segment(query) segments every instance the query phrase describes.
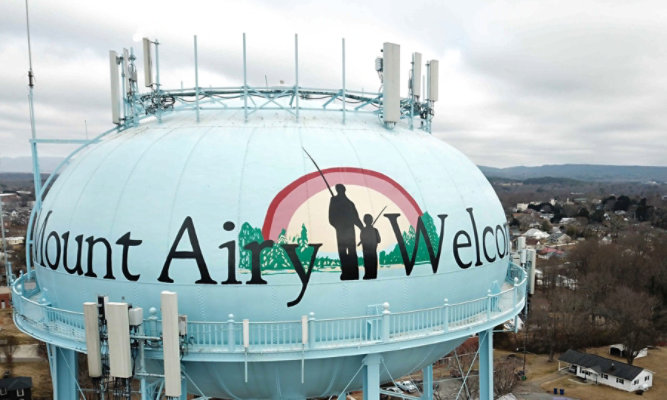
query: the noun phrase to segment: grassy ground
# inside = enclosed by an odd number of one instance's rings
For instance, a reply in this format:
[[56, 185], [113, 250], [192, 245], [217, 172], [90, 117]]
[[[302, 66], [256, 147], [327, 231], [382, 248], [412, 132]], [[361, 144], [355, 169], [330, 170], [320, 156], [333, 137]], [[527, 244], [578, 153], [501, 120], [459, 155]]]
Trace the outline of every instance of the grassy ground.
[[[623, 400], [634, 397], [634, 394], [609, 387], [601, 384], [585, 383], [572, 374], [563, 371], [557, 372], [558, 361], [549, 362], [547, 355], [540, 355], [528, 354], [526, 361], [527, 380], [520, 383], [514, 392], [519, 399], [532, 399], [531, 394], [540, 393], [553, 393], [553, 388], [565, 388], [565, 396], [578, 399], [595, 400]], [[650, 350], [647, 357], [636, 359], [634, 365], [654, 371], [653, 387], [641, 397], [650, 400], [659, 400], [667, 398], [667, 347], [658, 347]], [[614, 359], [620, 362], [625, 362], [624, 359], [613, 357], [608, 354], [608, 346], [588, 349], [587, 352]], [[502, 351], [496, 351], [496, 354], [502, 354]], [[553, 358], [557, 361], [558, 354]]]
[[[33, 399], [52, 399], [52, 386], [49, 369], [48, 362], [45, 357], [42, 361], [36, 362], [18, 362], [8, 363], [4, 362], [0, 363], [0, 375], [9, 370], [12, 376], [27, 376], [32, 377], [33, 383], [33, 392], [32, 390]], [[40, 342], [20, 332], [15, 326], [12, 320], [12, 313], [11, 309], [0, 310], [0, 336], [3, 338], [14, 337], [17, 344], [33, 344]]]

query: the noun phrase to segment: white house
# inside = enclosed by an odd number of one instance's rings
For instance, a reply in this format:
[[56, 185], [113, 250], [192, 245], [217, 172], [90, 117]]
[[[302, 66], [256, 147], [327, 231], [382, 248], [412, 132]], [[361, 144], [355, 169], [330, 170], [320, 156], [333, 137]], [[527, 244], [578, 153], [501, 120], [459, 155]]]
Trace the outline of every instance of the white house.
[[539, 229], [535, 228], [532, 228], [528, 230], [523, 234], [528, 238], [532, 238], [533, 239], [540, 240], [548, 238], [550, 236], [548, 233], [544, 232]]
[[561, 361], [570, 365], [569, 370], [581, 378], [592, 381], [598, 384], [604, 384], [622, 390], [630, 392], [641, 391], [645, 391], [652, 387], [653, 379], [653, 373], [652, 371], [592, 354], [583, 353], [569, 349], [559, 357], [559, 371], [561, 368]]
[[5, 240], [6, 244], [10, 246], [17, 245], [24, 243], [24, 237], [6, 237]]

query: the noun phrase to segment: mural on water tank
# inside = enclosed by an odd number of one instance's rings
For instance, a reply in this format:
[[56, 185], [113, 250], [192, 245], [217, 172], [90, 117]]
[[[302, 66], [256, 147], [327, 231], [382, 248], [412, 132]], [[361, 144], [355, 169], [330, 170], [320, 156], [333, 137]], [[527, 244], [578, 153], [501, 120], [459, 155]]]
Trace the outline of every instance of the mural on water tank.
[[[135, 258], [138, 247], [159, 248], [161, 239], [142, 236], [132, 224], [118, 228], [112, 237], [59, 228], [58, 222], [52, 225], [54, 210], [45, 210], [45, 214], [39, 216], [34, 238], [35, 244], [33, 251], [34, 261], [45, 269], [97, 279], [137, 282], [186, 283], [213, 285], [265, 285], [276, 282], [268, 277], [274, 274], [284, 274], [301, 286], [297, 297], [287, 303], [288, 308], [298, 304], [306, 291], [313, 272], [338, 274], [341, 281], [374, 280], [384, 276], [411, 275], [417, 264], [436, 275], [441, 265], [441, 255], [448, 258], [444, 265], [457, 265], [461, 269], [486, 265], [505, 259], [509, 253], [508, 227], [501, 214], [498, 220], [485, 219], [478, 227], [473, 207], [467, 206], [424, 212], [409, 193], [396, 181], [377, 171], [353, 167], [334, 167], [321, 170], [316, 166], [316, 171], [300, 177], [287, 185], [275, 195], [267, 208], [261, 228], [246, 221], [239, 226], [233, 221], [223, 222], [222, 231], [232, 233], [232, 240], [211, 241], [210, 236], [202, 243], [196, 227], [207, 220], [186, 214], [169, 247], [160, 271], [143, 268], [143, 263]], [[223, 258], [215, 258], [212, 254], [222, 252]]]
[[308, 265], [316, 249], [311, 243], [317, 243], [317, 253], [311, 267], [313, 271], [328, 272], [340, 272], [340, 280], [375, 279], [379, 268], [403, 267], [404, 259], [402, 251], [408, 255], [407, 263], [413, 265], [432, 262], [428, 253], [439, 254], [441, 241], [434, 220], [428, 212], [423, 213], [413, 198], [397, 182], [379, 172], [357, 168], [344, 167], [319, 170], [301, 177], [288, 185], [277, 194], [269, 207], [262, 229], [257, 228], [246, 222], [241, 227], [238, 240], [240, 251], [239, 269], [248, 272], [252, 269], [252, 252], [244, 247], [251, 243], [262, 243], [269, 240], [273, 243], [261, 253], [260, 266], [263, 273], [295, 272], [295, 267], [284, 246], [290, 243], [295, 244], [295, 253], [302, 265]]

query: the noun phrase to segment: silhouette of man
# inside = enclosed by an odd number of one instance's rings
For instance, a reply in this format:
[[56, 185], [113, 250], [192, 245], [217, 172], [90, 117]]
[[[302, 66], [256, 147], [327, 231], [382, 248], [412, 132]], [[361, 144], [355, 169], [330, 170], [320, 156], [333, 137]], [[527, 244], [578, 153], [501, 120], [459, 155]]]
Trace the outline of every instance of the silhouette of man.
[[336, 232], [338, 250], [342, 273], [341, 274], [341, 280], [357, 280], [359, 277], [358, 262], [356, 251], [356, 243], [355, 225], [361, 229], [363, 225], [360, 219], [354, 203], [345, 195], [345, 186], [341, 184], [337, 184], [335, 188], [337, 195], [331, 197], [329, 209], [329, 222], [335, 228]]
[[361, 229], [360, 238], [362, 244], [364, 265], [364, 280], [373, 279], [377, 278], [378, 261], [377, 248], [381, 240], [379, 232], [376, 228], [373, 227], [373, 216], [365, 213], [364, 218], [365, 227]]

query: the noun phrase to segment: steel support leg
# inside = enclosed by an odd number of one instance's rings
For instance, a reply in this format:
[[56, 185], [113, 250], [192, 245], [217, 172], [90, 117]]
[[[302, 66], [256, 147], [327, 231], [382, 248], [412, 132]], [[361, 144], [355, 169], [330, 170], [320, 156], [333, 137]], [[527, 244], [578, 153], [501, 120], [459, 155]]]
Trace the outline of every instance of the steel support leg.
[[363, 360], [363, 400], [379, 400], [380, 396], [379, 390], [380, 388], [380, 368], [381, 356], [376, 354], [369, 354]]
[[78, 399], [77, 383], [78, 371], [77, 355], [75, 351], [57, 347], [54, 345], [47, 345], [49, 348], [51, 368], [51, 372], [53, 384], [53, 398], [56, 400], [74, 400]]
[[494, 391], [493, 386], [493, 329], [488, 330], [479, 333], [479, 355], [480, 359], [479, 364], [480, 366], [479, 373], [480, 400], [493, 400], [494, 396], [493, 395]]
[[422, 369], [423, 382], [423, 386], [421, 399], [426, 400], [433, 400], [433, 365], [429, 365]]
[[180, 400], [187, 400], [188, 391], [188, 387], [187, 380], [188, 379], [182, 378], [181, 389], [181, 395]]

